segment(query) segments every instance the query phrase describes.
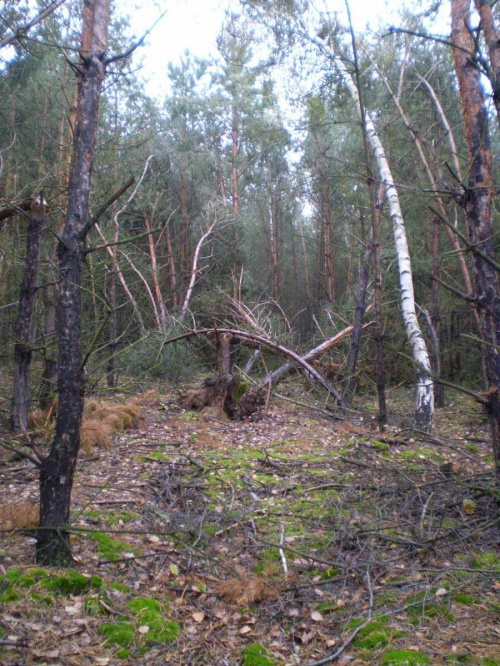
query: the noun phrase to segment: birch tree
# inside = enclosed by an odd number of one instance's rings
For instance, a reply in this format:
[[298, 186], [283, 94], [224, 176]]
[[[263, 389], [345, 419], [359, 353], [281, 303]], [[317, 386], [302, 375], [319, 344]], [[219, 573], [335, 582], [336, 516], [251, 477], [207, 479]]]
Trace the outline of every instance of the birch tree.
[[381, 140], [368, 110], [363, 115], [358, 89], [353, 78], [341, 58], [335, 54], [327, 42], [323, 42], [328, 52], [334, 59], [335, 65], [355, 104], [358, 115], [362, 121], [364, 117], [366, 135], [377, 163], [380, 181], [386, 187], [386, 198], [392, 223], [398, 264], [402, 316], [408, 340], [417, 369], [417, 383], [415, 417], [415, 426], [426, 431], [431, 429], [434, 411], [434, 391], [429, 354], [417, 317], [411, 263], [404, 220], [401, 209], [398, 192]]

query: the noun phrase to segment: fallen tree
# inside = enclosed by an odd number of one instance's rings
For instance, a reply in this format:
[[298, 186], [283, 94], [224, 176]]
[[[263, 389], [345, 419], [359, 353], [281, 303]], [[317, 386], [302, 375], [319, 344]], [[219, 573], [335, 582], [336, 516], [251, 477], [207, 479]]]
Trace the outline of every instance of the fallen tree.
[[[225, 328], [205, 328], [203, 329], [192, 330], [164, 341], [163, 345], [170, 344], [191, 337], [202, 335], [230, 335], [232, 338], [231, 342], [237, 342], [251, 346], [261, 346], [284, 355], [290, 359], [292, 368], [294, 367], [293, 363], [297, 364], [305, 373], [307, 377], [316, 381], [335, 397], [338, 406], [344, 407], [346, 406], [340, 394], [334, 386], [322, 376], [320, 372], [315, 368], [303, 357], [279, 344], [272, 341], [261, 335], [240, 330]], [[330, 338], [330, 346], [333, 344]]]
[[[321, 355], [334, 346], [352, 334], [354, 329], [354, 325], [350, 325], [305, 354], [301, 359], [308, 363], [315, 360]], [[261, 387], [273, 386], [296, 368], [292, 362], [288, 362], [279, 368], [269, 373], [261, 383]], [[373, 321], [363, 324], [363, 329], [373, 325]]]

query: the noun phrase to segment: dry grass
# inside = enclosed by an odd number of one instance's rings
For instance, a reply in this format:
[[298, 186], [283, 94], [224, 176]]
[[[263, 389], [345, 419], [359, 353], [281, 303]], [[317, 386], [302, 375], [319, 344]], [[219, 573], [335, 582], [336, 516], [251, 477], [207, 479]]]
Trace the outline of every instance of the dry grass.
[[32, 501], [25, 501], [21, 502], [13, 502], [0, 505], [0, 531], [10, 531], [24, 528], [37, 527], [39, 523], [39, 503]]
[[95, 449], [107, 449], [111, 447], [110, 434], [114, 431], [110, 423], [90, 418], [84, 418], [81, 425], [80, 436], [81, 441], [80, 445], [87, 459], [94, 453]]
[[264, 578], [247, 574], [242, 574], [240, 578], [232, 578], [221, 584], [217, 590], [217, 594], [226, 600], [237, 605], [247, 607], [264, 599], [276, 596], [276, 592]]

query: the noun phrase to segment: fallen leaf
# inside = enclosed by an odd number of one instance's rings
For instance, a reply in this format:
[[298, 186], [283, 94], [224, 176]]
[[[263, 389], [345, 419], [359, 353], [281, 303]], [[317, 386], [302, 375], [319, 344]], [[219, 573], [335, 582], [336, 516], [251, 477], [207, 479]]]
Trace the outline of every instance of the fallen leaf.
[[192, 615], [193, 619], [198, 623], [204, 622], [203, 621], [205, 617], [205, 613], [203, 612], [194, 612]]
[[315, 635], [315, 634], [314, 630], [310, 632], [304, 632], [300, 637], [301, 642], [306, 645], [313, 639]]

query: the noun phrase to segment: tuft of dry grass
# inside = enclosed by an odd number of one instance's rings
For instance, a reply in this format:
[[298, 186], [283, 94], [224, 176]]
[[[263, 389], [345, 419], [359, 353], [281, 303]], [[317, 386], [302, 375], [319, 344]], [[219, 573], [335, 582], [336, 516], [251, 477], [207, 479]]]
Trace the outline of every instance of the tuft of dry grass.
[[242, 578], [231, 578], [220, 585], [217, 590], [217, 594], [230, 602], [235, 603], [240, 606], [249, 606], [262, 600], [276, 595], [275, 591], [271, 588], [268, 582], [264, 579], [256, 576], [248, 575], [242, 575]]
[[80, 446], [87, 458], [91, 456], [96, 448], [101, 449], [107, 449], [111, 447], [110, 435], [113, 431], [110, 423], [90, 418], [83, 418], [80, 431]]
[[31, 501], [25, 501], [21, 502], [11, 502], [0, 505], [0, 531], [9, 531], [26, 528], [37, 527], [39, 523], [39, 503]]
[[128, 402], [128, 404], [132, 404], [141, 407], [150, 407], [154, 405], [159, 403], [159, 395], [158, 391], [154, 390], [150, 390], [131, 398]]

